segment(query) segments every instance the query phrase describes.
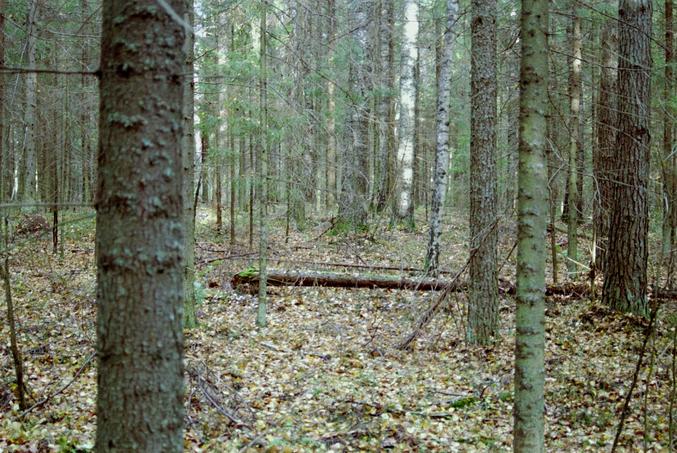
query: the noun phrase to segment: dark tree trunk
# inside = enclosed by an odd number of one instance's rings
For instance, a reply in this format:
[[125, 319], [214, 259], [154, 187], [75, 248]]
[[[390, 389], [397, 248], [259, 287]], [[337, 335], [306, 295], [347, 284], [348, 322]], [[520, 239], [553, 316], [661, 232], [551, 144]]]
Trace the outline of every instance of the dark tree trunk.
[[[101, 451], [181, 452], [183, 448], [183, 335], [182, 331], [184, 280], [183, 257], [185, 244], [183, 220], [181, 143], [182, 135], [182, 105], [185, 64], [185, 30], [153, 0], [108, 1], [103, 2], [103, 22], [100, 97], [100, 143], [96, 230], [98, 315], [97, 324], [98, 384], [96, 450]], [[186, 0], [166, 0], [180, 18], [185, 16]]]
[[618, 92], [623, 94], [618, 98], [618, 131], [614, 153], [614, 164], [612, 192], [613, 196], [609, 234], [609, 247], [603, 293], [603, 301], [615, 309], [648, 316], [647, 294], [648, 224], [648, 202], [647, 197], [649, 174], [650, 146], [650, 108], [651, 50], [650, 46], [652, 6], [650, 0], [621, 0], [619, 7], [619, 53]]
[[602, 58], [597, 109], [598, 125], [596, 129], [597, 135], [597, 152], [593, 156], [593, 166], [595, 186], [593, 209], [594, 224], [596, 240], [595, 247], [595, 268], [603, 272], [606, 260], [606, 254], [608, 247], [609, 218], [611, 211], [611, 173], [616, 137], [615, 133], [616, 123], [616, 82], [618, 61], [616, 57], [617, 47], [617, 35], [615, 22], [607, 21], [603, 27], [601, 36]]
[[497, 241], [497, 230], [494, 226], [497, 215], [496, 140], [497, 99], [496, 61], [496, 0], [472, 0], [471, 98], [470, 231], [470, 288], [468, 308], [468, 323], [467, 338], [469, 342], [485, 344], [499, 331], [496, 251]]

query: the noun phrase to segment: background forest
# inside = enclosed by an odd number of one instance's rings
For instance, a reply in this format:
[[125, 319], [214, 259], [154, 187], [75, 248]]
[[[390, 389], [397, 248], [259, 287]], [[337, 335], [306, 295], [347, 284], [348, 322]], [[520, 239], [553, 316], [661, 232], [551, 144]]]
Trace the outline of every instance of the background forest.
[[673, 0], [522, 0], [143, 0], [0, 0], [0, 216], [2, 220], [0, 387], [0, 451], [182, 451], [554, 451], [671, 451], [676, 447], [677, 341], [676, 289], [677, 167], [675, 137]]

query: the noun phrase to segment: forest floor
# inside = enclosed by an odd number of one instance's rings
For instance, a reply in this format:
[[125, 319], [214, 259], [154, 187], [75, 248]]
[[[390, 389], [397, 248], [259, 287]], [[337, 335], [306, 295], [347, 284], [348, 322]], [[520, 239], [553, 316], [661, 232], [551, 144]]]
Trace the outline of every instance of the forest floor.
[[[211, 451], [506, 451], [511, 450], [514, 299], [501, 299], [501, 337], [492, 347], [468, 347], [464, 342], [464, 294], [454, 294], [410, 352], [394, 349], [432, 299], [435, 293], [389, 290], [271, 287], [268, 328], [255, 328], [256, 297], [235, 292], [230, 286], [231, 275], [255, 263], [244, 231], [234, 247], [212, 230], [214, 220], [201, 210], [198, 220], [199, 327], [186, 334], [187, 397], [186, 451]], [[93, 447], [95, 428], [96, 371], [93, 356], [95, 341], [95, 296], [94, 225], [92, 217], [66, 225], [65, 257], [52, 256], [48, 239], [18, 239], [10, 265], [19, 336], [33, 409], [22, 418], [12, 392], [13, 378], [5, 305], [1, 304], [0, 351], [0, 451], [85, 451]], [[561, 297], [548, 299], [546, 317], [546, 451], [608, 451], [612, 443], [624, 399], [630, 385], [647, 323], [632, 316], [612, 313], [595, 301]], [[299, 261], [417, 267], [423, 263], [428, 230], [423, 226], [413, 232], [385, 228], [372, 235], [334, 236], [325, 232], [329, 223], [316, 222], [303, 233], [293, 232], [286, 242], [282, 222], [271, 224], [271, 268], [346, 271], [329, 265], [308, 265]], [[667, 450], [669, 402], [675, 318], [673, 305], [663, 306], [633, 398], [621, 441], [622, 451]], [[467, 227], [464, 221], [450, 221], [445, 229], [442, 268], [456, 271], [465, 264]], [[514, 231], [502, 231], [501, 262], [512, 248]], [[502, 276], [514, 280], [514, 254], [502, 269]]]

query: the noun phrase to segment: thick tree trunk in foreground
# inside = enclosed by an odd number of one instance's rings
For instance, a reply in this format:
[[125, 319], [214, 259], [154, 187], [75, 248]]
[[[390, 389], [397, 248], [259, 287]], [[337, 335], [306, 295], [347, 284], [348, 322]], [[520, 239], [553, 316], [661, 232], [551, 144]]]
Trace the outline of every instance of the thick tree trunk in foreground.
[[544, 451], [544, 341], [545, 236], [547, 212], [547, 202], [546, 198], [547, 174], [545, 158], [548, 74], [548, 57], [547, 42], [549, 1], [541, 0], [522, 0], [521, 23], [522, 49], [520, 76], [521, 95], [520, 99], [518, 229], [516, 336], [515, 365], [515, 389], [513, 447], [515, 452], [533, 453]]
[[[98, 382], [96, 451], [180, 452], [183, 448], [183, 334], [184, 256], [185, 248], [182, 194], [182, 104], [186, 55], [184, 51], [185, 30], [152, 0], [106, 1], [103, 5], [102, 49], [100, 95], [100, 144], [97, 204], [97, 328]], [[186, 0], [166, 0], [180, 18], [186, 15]]]
[[497, 110], [496, 51], [496, 0], [473, 0], [472, 5], [471, 111], [470, 218], [470, 289], [468, 305], [468, 319], [467, 338], [469, 342], [485, 344], [497, 333], [499, 325], [496, 251], [497, 243], [497, 230], [494, 226], [497, 214], [496, 131]]
[[614, 158], [613, 206], [611, 212], [609, 236], [609, 245], [602, 301], [617, 310], [631, 312], [644, 316], [648, 316], [647, 289], [648, 231], [648, 202], [647, 198], [649, 174], [650, 145], [650, 79], [651, 61], [650, 46], [652, 6], [650, 0], [621, 0], [619, 7], [619, 55], [618, 92], [622, 94], [618, 101], [618, 130]]
[[449, 148], [449, 120], [451, 57], [453, 53], [453, 29], [458, 13], [458, 0], [447, 0], [446, 17], [446, 23], [441, 52], [440, 70], [437, 91], [436, 128], [436, 152], [433, 195], [430, 220], [430, 234], [424, 268], [432, 275], [436, 275], [439, 264], [441, 234], [443, 211], [447, 185], [447, 175], [450, 157]]

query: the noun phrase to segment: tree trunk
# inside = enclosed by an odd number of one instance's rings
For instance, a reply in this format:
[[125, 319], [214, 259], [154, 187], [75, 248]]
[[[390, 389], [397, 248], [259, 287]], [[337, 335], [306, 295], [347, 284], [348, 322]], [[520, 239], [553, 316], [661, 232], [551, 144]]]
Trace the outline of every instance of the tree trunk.
[[[185, 66], [185, 82], [183, 86], [183, 97], [181, 155], [183, 186], [183, 220], [185, 232], [184, 279], [184, 324], [187, 329], [197, 327], [195, 291], [194, 285], [195, 279], [195, 236], [193, 195], [195, 188], [195, 168], [194, 91], [194, 32], [185, 30], [184, 52], [186, 57]], [[185, 22], [193, 26], [194, 21], [194, 0], [185, 0], [186, 9]]]
[[487, 344], [498, 332], [499, 324], [496, 250], [497, 244], [497, 200], [496, 145], [497, 94], [496, 23], [497, 5], [496, 0], [473, 0], [472, 6], [471, 91], [470, 198], [470, 288], [468, 306], [467, 340], [471, 343]]
[[596, 187], [593, 209], [595, 236], [595, 268], [604, 273], [608, 246], [609, 220], [611, 211], [612, 167], [616, 137], [615, 133], [617, 114], [616, 85], [618, 61], [616, 57], [617, 51], [617, 40], [616, 23], [608, 19], [602, 28], [601, 39], [601, 48], [602, 52], [599, 91], [598, 99], [597, 154], [593, 155], [593, 165]]
[[434, 181], [434, 188], [430, 218], [430, 233], [424, 269], [432, 275], [437, 275], [439, 261], [442, 221], [447, 182], [447, 175], [450, 157], [449, 146], [449, 121], [451, 58], [453, 54], [453, 30], [458, 14], [458, 0], [446, 0], [446, 23], [441, 51], [440, 72], [438, 79], [436, 111], [436, 151]]
[[409, 227], [413, 228], [413, 192], [414, 182], [413, 177], [414, 153], [414, 139], [416, 122], [415, 109], [416, 92], [415, 88], [415, 65], [418, 59], [418, 52], [417, 41], [419, 25], [418, 20], [419, 11], [418, 0], [405, 0], [405, 13], [404, 40], [402, 44], [402, 55], [400, 89], [400, 111], [398, 157], [399, 167], [397, 217], [408, 222]]
[[[37, 201], [36, 184], [36, 166], [37, 162], [36, 135], [37, 79], [37, 74], [34, 72], [30, 72], [25, 75], [25, 105], [24, 118], [25, 130], [23, 154], [23, 185], [21, 194], [22, 200], [29, 203]], [[34, 68], [36, 59], [37, 33], [37, 23], [39, 4], [38, 0], [30, 0], [28, 3], [28, 13], [26, 27], [27, 32], [26, 55], [26, 65], [30, 68]]]
[[377, 170], [378, 178], [376, 182], [376, 212], [381, 212], [388, 206], [388, 202], [392, 194], [393, 179], [392, 174], [395, 167], [394, 157], [395, 135], [395, 104], [394, 100], [395, 82], [395, 40], [394, 36], [395, 18], [395, 2], [382, 0], [380, 4], [381, 16], [379, 35], [381, 51], [380, 55], [382, 88], [379, 97], [378, 113], [379, 117], [379, 160]]
[[4, 219], [4, 229], [3, 233], [5, 254], [0, 274], [3, 281], [3, 288], [5, 295], [7, 322], [9, 328], [10, 338], [10, 348], [12, 356], [16, 380], [17, 394], [20, 409], [25, 411], [26, 407], [24, 375], [24, 368], [21, 353], [18, 345], [15, 318], [11, 288], [11, 284], [9, 266], [9, 225], [6, 216]]
[[578, 264], [578, 237], [577, 233], [579, 216], [578, 207], [578, 180], [580, 176], [578, 172], [579, 138], [581, 95], [581, 81], [582, 47], [581, 22], [576, 5], [572, 1], [572, 19], [569, 36], [572, 56], [570, 60], [569, 77], [569, 99], [570, 103], [569, 124], [570, 143], [569, 147], [567, 191], [568, 195], [567, 228], [568, 243], [567, 254], [567, 268], [571, 278], [575, 279], [577, 275]]
[[[152, 0], [104, 1], [101, 57], [99, 160], [96, 245], [97, 255], [97, 333], [98, 381], [96, 450], [103, 451], [181, 452], [183, 448], [183, 422], [185, 413], [183, 395], [183, 334], [184, 260], [185, 246], [182, 194], [182, 116], [185, 78], [175, 76], [185, 72], [185, 29]], [[186, 1], [166, 0], [178, 17], [186, 17]]]
[[258, 327], [265, 327], [267, 323], [266, 315], [267, 311], [267, 251], [268, 236], [266, 215], [268, 196], [266, 177], [268, 173], [267, 102], [267, 3], [263, 2], [260, 21], [260, 37], [259, 112], [259, 154], [257, 158], [257, 188], [259, 215], [259, 269], [260, 279], [258, 295], [258, 306], [256, 322]]
[[[3, 72], [0, 76], [0, 97], [3, 101], [0, 102], [0, 202], [6, 201], [8, 197], [9, 175], [6, 170], [9, 161], [7, 152], [8, 150], [5, 146], [5, 108], [4, 104], [5, 96], [5, 75]], [[5, 29], [4, 25], [5, 21], [5, 9], [4, 0], [0, 0], [0, 67], [5, 67], [5, 42], [4, 37]]]
[[513, 446], [515, 452], [544, 452], [544, 343], [545, 231], [547, 212], [547, 203], [545, 190], [547, 174], [545, 158], [548, 75], [548, 58], [547, 43], [549, 2], [542, 0], [522, 0], [521, 20], [522, 51], [520, 77], [520, 119], [518, 225], [517, 286], [515, 372], [515, 382]]
[[673, 120], [674, 116], [673, 87], [673, 24], [673, 0], [665, 0], [665, 48], [664, 91], [663, 100], [665, 104], [663, 118], [663, 157], [662, 161], [663, 185], [663, 224], [662, 254], [663, 258], [672, 260], [675, 237], [676, 218], [675, 199], [677, 182], [675, 173], [677, 160], [673, 154]]
[[618, 131], [614, 153], [613, 194], [609, 234], [609, 247], [602, 301], [617, 310], [631, 312], [648, 317], [647, 289], [648, 229], [648, 202], [647, 198], [649, 174], [650, 146], [650, 81], [651, 61], [650, 46], [652, 5], [649, 0], [621, 0], [619, 7], [619, 54], [618, 93], [622, 93], [618, 101]]
[[[88, 86], [87, 76], [83, 74], [80, 79], [80, 110], [80, 148], [81, 154], [80, 158], [81, 176], [81, 182], [82, 202], [92, 202], [94, 195], [92, 192], [92, 181], [90, 181], [91, 152], [89, 141], [89, 120], [90, 113], [86, 107], [86, 94]], [[82, 33], [86, 33], [89, 29], [86, 24], [89, 15], [88, 0], [80, 0], [81, 9]], [[83, 72], [88, 70], [88, 48], [87, 41], [82, 41], [81, 60], [82, 58], [81, 67]]]
[[368, 195], [367, 190], [369, 129], [368, 118], [365, 114], [367, 110], [369, 64], [364, 51], [367, 47], [367, 30], [370, 2], [363, 0], [354, 0], [352, 7], [356, 29], [353, 35], [354, 42], [352, 47], [349, 68], [349, 82], [351, 90], [349, 113], [350, 117], [348, 129], [352, 136], [352, 146], [348, 147], [343, 154], [342, 179], [339, 203], [339, 221], [336, 225], [342, 225], [341, 229], [357, 231], [361, 230], [365, 227], [367, 220]]
[[[328, 107], [327, 120], [328, 136], [327, 159], [327, 208], [332, 211], [335, 206], [337, 198], [336, 176], [337, 158], [336, 119], [336, 104], [335, 85], [333, 81], [328, 81], [327, 85]], [[328, 57], [331, 65], [333, 63], [336, 44], [336, 9], [335, 0], [327, 0], [328, 40]]]

